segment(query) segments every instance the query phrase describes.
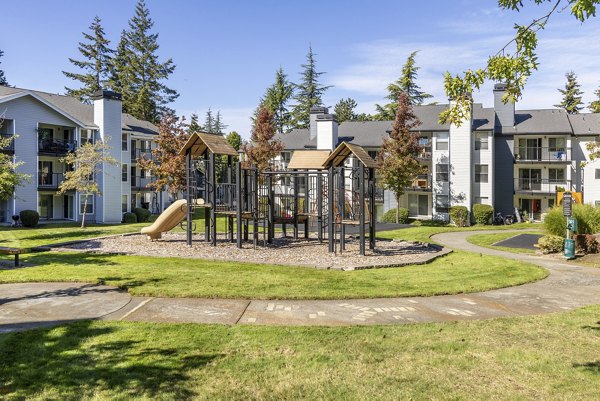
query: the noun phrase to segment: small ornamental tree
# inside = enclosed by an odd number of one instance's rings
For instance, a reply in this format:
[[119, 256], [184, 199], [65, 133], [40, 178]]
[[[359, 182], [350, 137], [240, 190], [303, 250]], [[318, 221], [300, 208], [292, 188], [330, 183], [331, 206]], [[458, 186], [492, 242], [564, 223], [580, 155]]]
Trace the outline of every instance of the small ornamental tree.
[[[16, 162], [13, 157], [7, 154], [0, 152], [0, 200], [4, 201], [11, 197], [14, 192], [16, 187], [22, 185], [30, 180], [30, 175], [19, 173], [17, 168], [25, 163], [21, 162]], [[14, 138], [6, 138], [0, 136], [0, 150], [11, 147]], [[2, 120], [0, 120], [0, 128], [2, 125]]]
[[260, 108], [254, 126], [251, 137], [251, 143], [243, 146], [243, 150], [245, 154], [245, 167], [256, 165], [259, 171], [263, 171], [267, 169], [270, 161], [280, 153], [284, 148], [283, 144], [278, 140], [273, 139], [276, 133], [276, 125], [274, 119], [274, 114], [263, 105]]
[[69, 191], [77, 191], [85, 196], [81, 227], [85, 229], [85, 221], [87, 209], [88, 195], [102, 195], [100, 188], [96, 179], [96, 175], [102, 172], [104, 164], [118, 165], [120, 163], [108, 153], [110, 147], [103, 142], [99, 140], [94, 143], [86, 143], [80, 146], [75, 152], [69, 153], [64, 157], [60, 159], [61, 162], [74, 167], [74, 169], [64, 174], [64, 179], [59, 186], [58, 194], [61, 195]]
[[170, 114], [163, 117], [159, 125], [159, 134], [156, 139], [157, 147], [151, 151], [152, 158], [148, 159], [142, 158], [138, 159], [137, 163], [139, 167], [148, 171], [157, 179], [147, 185], [157, 191], [166, 190], [176, 198], [178, 194], [186, 189], [186, 184], [185, 155], [180, 155], [179, 152], [190, 136], [186, 130], [187, 126], [184, 120]]
[[398, 223], [399, 200], [405, 189], [410, 186], [413, 180], [423, 171], [423, 167], [419, 162], [417, 158], [424, 148], [419, 143], [419, 133], [410, 131], [421, 124], [420, 120], [414, 115], [409, 96], [404, 92], [400, 92], [398, 99], [398, 106], [394, 122], [389, 137], [384, 139], [381, 150], [378, 155], [379, 173], [383, 184], [385, 188], [394, 192], [396, 197], [397, 204], [396, 213], [396, 222]]

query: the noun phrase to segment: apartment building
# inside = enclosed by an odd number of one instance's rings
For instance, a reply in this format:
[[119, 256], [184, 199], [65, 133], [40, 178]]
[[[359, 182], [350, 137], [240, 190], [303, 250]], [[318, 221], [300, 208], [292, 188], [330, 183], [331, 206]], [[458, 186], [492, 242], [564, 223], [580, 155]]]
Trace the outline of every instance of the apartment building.
[[[400, 198], [400, 206], [408, 209], [411, 217], [448, 219], [449, 207], [457, 205], [465, 206], [471, 211], [473, 204], [488, 204], [504, 214], [513, 213], [516, 207], [532, 219], [539, 220], [543, 212], [554, 205], [556, 192], [562, 190], [581, 191], [585, 203], [600, 205], [600, 161], [590, 161], [586, 145], [592, 141], [598, 141], [600, 130], [600, 114], [584, 113], [572, 116], [560, 109], [516, 110], [513, 103], [504, 104], [501, 99], [505, 92], [505, 84], [496, 84], [494, 90], [494, 107], [485, 107], [481, 104], [473, 103], [469, 117], [460, 126], [439, 123], [439, 114], [449, 105], [423, 105], [414, 107], [414, 113], [423, 123], [414, 130], [419, 133], [424, 150], [419, 158], [425, 169]], [[362, 146], [375, 156], [384, 138], [390, 134], [392, 121], [344, 122], [338, 126], [337, 119], [324, 108], [314, 108], [311, 112], [311, 129], [297, 130], [277, 137], [284, 143], [285, 150], [277, 161], [283, 168], [295, 150], [332, 150], [338, 143], [345, 141]], [[382, 191], [377, 208], [379, 214], [396, 207], [396, 195], [388, 191]]]
[[[135, 207], [145, 206], [159, 213], [168, 199], [165, 194], [152, 192], [146, 186], [153, 178], [136, 167], [136, 160], [141, 157], [148, 157], [158, 131], [156, 126], [123, 113], [120, 94], [109, 91], [99, 91], [91, 104], [83, 104], [75, 98], [32, 90], [0, 86], [0, 116], [2, 120], [0, 135], [12, 138], [10, 145], [0, 151], [10, 154], [18, 161], [25, 163], [18, 169], [31, 177], [30, 182], [16, 188], [14, 195], [6, 201], [0, 201], [0, 222], [10, 222], [12, 215], [26, 209], [39, 211], [41, 219], [80, 221], [87, 197], [87, 219], [101, 223], [112, 223], [121, 222], [123, 213]], [[73, 167], [61, 162], [61, 158], [85, 142], [102, 141], [109, 145], [111, 155], [119, 162], [117, 166], [106, 164], [97, 178], [103, 196], [96, 196], [74, 192], [58, 196], [57, 192], [66, 172]]]

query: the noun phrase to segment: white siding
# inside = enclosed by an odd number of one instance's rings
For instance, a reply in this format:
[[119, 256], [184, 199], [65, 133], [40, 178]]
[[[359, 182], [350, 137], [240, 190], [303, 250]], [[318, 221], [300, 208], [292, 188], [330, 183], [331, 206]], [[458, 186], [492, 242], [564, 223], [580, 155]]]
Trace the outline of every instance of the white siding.
[[473, 197], [472, 183], [473, 181], [473, 142], [471, 129], [472, 125], [470, 115], [460, 127], [452, 124], [450, 130], [450, 199], [451, 206], [465, 206], [471, 211], [471, 201]]

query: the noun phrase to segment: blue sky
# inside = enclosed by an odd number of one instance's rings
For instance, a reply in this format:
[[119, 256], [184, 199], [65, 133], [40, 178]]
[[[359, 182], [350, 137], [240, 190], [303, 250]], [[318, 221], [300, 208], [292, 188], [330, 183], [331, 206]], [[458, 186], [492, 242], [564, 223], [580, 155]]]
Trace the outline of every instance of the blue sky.
[[[174, 107], [180, 115], [188, 115], [193, 112], [203, 115], [208, 107], [221, 111], [229, 130], [236, 130], [245, 137], [249, 136], [249, 117], [266, 87], [272, 83], [275, 70], [282, 66], [292, 81], [297, 81], [310, 43], [316, 55], [318, 70], [327, 72], [322, 78], [322, 84], [335, 85], [323, 96], [326, 106], [333, 106], [340, 98], [351, 97], [357, 100], [360, 112], [373, 112], [375, 103], [385, 103], [386, 85], [398, 77], [402, 66], [411, 51], [418, 50], [417, 63], [420, 67], [418, 83], [439, 102], [445, 102], [442, 81], [443, 71], [459, 72], [484, 65], [487, 56], [501, 48], [510, 37], [514, 22], [526, 22], [546, 8], [529, 6], [521, 13], [499, 10], [494, 0], [369, 1], [342, 0], [300, 1], [266, 0], [244, 1], [221, 1], [147, 0], [159, 39], [161, 57], [172, 57], [177, 67], [168, 84], [181, 94]], [[74, 71], [68, 57], [78, 58], [77, 45], [95, 15], [101, 16], [107, 35], [115, 47], [121, 31], [134, 11], [135, 0], [63, 1], [21, 0], [3, 2], [3, 16], [0, 26], [0, 49], [5, 52], [1, 65], [11, 85], [63, 94], [65, 85], [72, 84], [60, 71]], [[566, 13], [555, 17], [540, 37], [540, 69], [530, 81], [517, 108], [549, 108], [561, 99], [557, 88], [564, 85], [566, 71], [575, 70], [585, 93], [584, 100], [589, 102], [600, 83], [598, 68], [600, 64], [600, 27], [596, 18], [582, 25]], [[489, 107], [492, 99], [490, 83], [473, 97]]]

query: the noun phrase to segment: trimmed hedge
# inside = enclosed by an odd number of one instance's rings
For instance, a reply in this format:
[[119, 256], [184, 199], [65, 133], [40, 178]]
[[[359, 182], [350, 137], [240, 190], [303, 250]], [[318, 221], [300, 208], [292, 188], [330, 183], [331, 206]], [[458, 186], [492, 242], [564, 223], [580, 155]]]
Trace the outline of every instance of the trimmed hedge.
[[[399, 208], [398, 211], [398, 223], [401, 224], [405, 224], [408, 222], [409, 214], [409, 210], [405, 208]], [[384, 213], [383, 218], [383, 222], [386, 223], [396, 223], [396, 209], [391, 209]]]
[[466, 206], [452, 206], [449, 213], [452, 220], [456, 226], [460, 227], [464, 227], [468, 226], [469, 222], [469, 212]]
[[151, 213], [148, 209], [142, 208], [135, 208], [133, 211], [137, 217], [137, 222], [147, 222], [151, 215]]
[[19, 214], [21, 222], [22, 223], [24, 227], [36, 227], [39, 221], [39, 214], [37, 211], [31, 210], [24, 210], [19, 213]]
[[123, 218], [123, 223], [127, 223], [129, 224], [133, 223], [137, 223], [137, 215], [134, 213], [124, 213]]
[[487, 225], [492, 223], [494, 211], [492, 205], [482, 204], [473, 204], [473, 214], [476, 224]]
[[564, 248], [564, 241], [563, 237], [554, 235], [547, 235], [540, 238], [537, 244], [539, 249], [545, 254], [562, 252]]

